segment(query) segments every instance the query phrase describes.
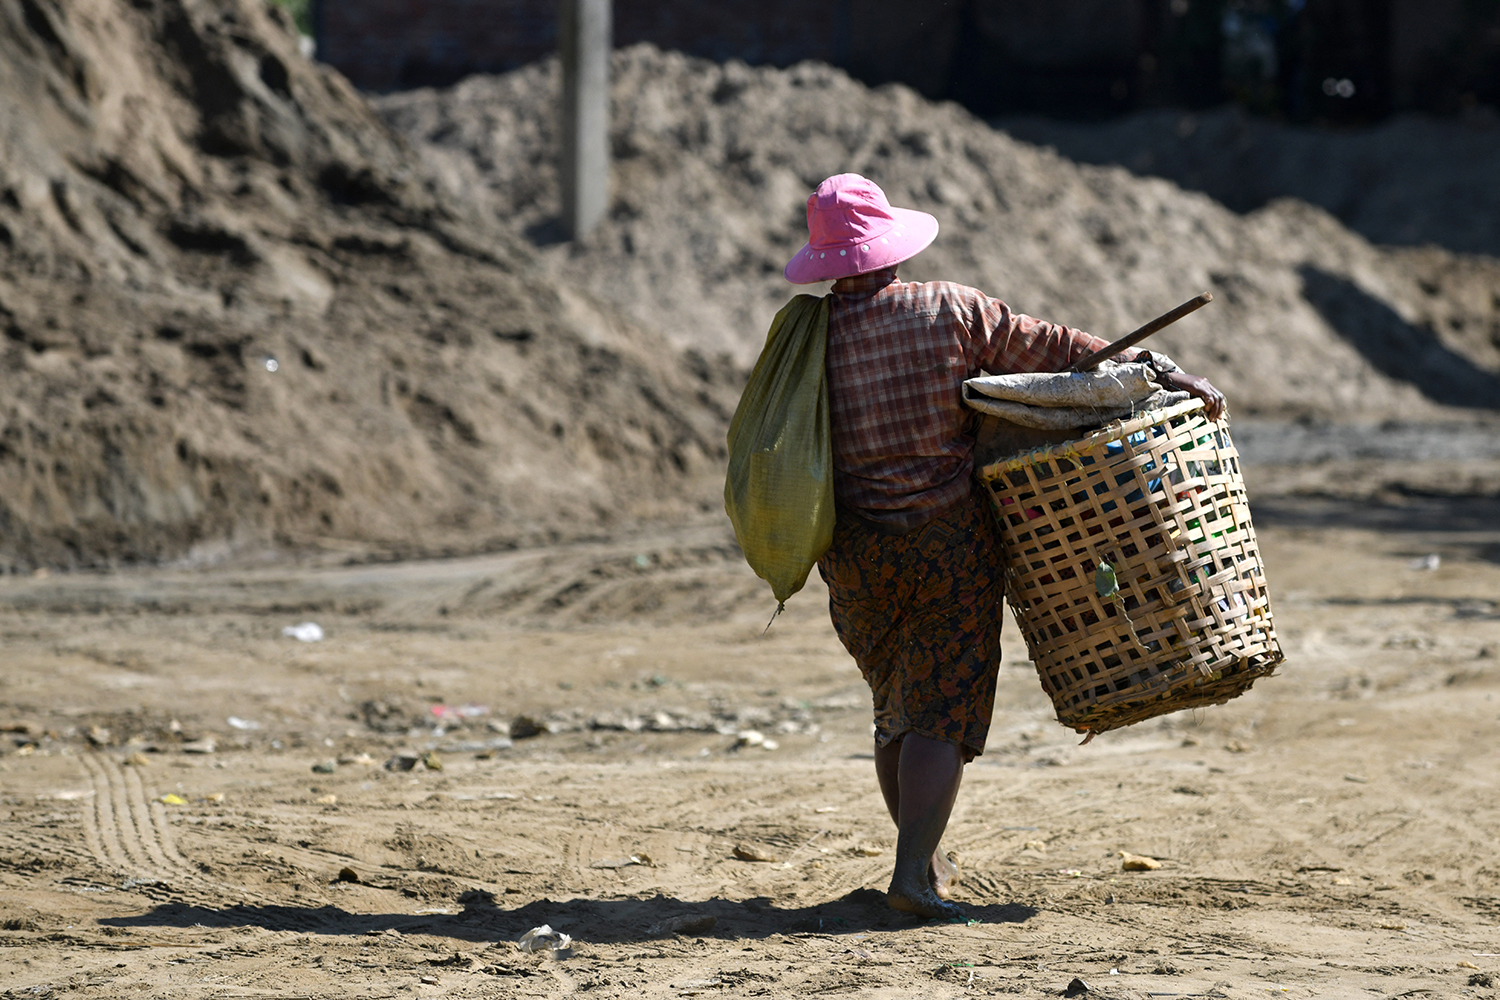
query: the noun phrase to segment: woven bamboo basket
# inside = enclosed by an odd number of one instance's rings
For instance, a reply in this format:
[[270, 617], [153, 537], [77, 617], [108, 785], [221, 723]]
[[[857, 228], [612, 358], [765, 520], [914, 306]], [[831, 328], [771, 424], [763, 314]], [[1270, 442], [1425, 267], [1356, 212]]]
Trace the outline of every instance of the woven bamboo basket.
[[992, 462], [977, 473], [992, 497], [1003, 540], [1009, 601], [1023, 630], [1031, 657], [1061, 723], [1092, 736], [1170, 712], [1224, 702], [1239, 695], [1282, 662], [1238, 459], [1226, 421], [1209, 421], [1198, 399], [1110, 424], [1082, 438]]

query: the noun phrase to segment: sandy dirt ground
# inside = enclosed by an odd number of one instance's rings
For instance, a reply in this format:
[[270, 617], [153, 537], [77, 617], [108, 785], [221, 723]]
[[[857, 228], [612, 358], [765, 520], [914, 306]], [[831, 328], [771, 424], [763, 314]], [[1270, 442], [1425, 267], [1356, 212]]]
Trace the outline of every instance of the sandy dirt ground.
[[[290, 21], [256, 0], [0, 0], [0, 997], [274, 998], [960, 996], [1495, 996], [1500, 970], [1500, 434], [1500, 275], [1484, 210], [1453, 213], [1454, 191], [1490, 192], [1494, 135], [1449, 122], [1299, 141], [1283, 170], [1320, 182], [1279, 190], [1261, 141], [1225, 162], [1269, 179], [1254, 191], [1342, 204], [1341, 163], [1373, 164], [1355, 228], [1306, 203], [1277, 199], [1245, 215], [1160, 179], [1075, 164], [898, 87], [868, 88], [825, 66], [748, 70], [636, 47], [616, 55], [610, 216], [587, 241], [557, 242], [552, 67], [367, 103], [344, 79], [302, 57]], [[802, 199], [822, 176], [854, 168], [879, 180], [897, 202], [936, 213], [946, 236], [912, 270], [1003, 291], [1019, 309], [1114, 334], [1207, 287], [1219, 302], [1159, 345], [1229, 390], [1247, 418], [1246, 458], [1282, 463], [1250, 484], [1288, 665], [1231, 705], [1108, 734], [1085, 748], [1055, 723], [1012, 624], [989, 751], [970, 768], [946, 846], [961, 860], [970, 922], [924, 923], [883, 905], [895, 837], [872, 778], [868, 691], [833, 635], [816, 581], [764, 635], [773, 601], [745, 566], [717, 510], [725, 428], [770, 314], [789, 294], [779, 269], [803, 239]], [[1170, 142], [1153, 170], [1183, 177], [1238, 147], [1233, 121]], [[515, 942], [542, 924], [570, 936], [571, 948], [531, 954]], [[1160, 859], [1156, 871], [1123, 872], [1121, 850]], [[1438, 244], [1403, 251], [1360, 236]], [[282, 632], [317, 622], [315, 643]]]
[[[716, 520], [598, 542], [447, 562], [245, 567], [0, 580], [0, 725], [0, 995], [7, 997], [688, 997], [1063, 995], [1075, 978], [1102, 997], [1495, 996], [1500, 973], [1500, 507], [1474, 499], [1395, 507], [1269, 500], [1258, 514], [1287, 666], [1233, 704], [1105, 735], [1086, 748], [1053, 721], [1012, 622], [988, 751], [969, 768], [946, 844], [962, 862], [968, 924], [925, 922], [889, 911], [881, 901], [895, 840], [873, 782], [867, 690], [833, 635], [815, 581], [763, 637], [771, 601]], [[542, 923], [572, 937], [568, 951], [525, 953], [515, 941]], [[1160, 858], [1159, 871], [1122, 872], [1120, 850]], [[326, 638], [304, 644], [281, 630], [316, 620]]]

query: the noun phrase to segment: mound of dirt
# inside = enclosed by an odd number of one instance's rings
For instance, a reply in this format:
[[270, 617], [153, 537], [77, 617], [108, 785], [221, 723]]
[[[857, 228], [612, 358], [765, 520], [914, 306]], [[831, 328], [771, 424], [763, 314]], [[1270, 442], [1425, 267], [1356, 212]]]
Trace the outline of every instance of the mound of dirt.
[[394, 556], [467, 552], [607, 532], [616, 524], [716, 510], [726, 419], [773, 312], [793, 292], [779, 272], [804, 235], [803, 198], [825, 174], [854, 169], [880, 180], [895, 201], [934, 212], [945, 232], [907, 273], [967, 281], [1007, 298], [1017, 308], [1111, 336], [1207, 287], [1220, 302], [1159, 338], [1162, 347], [1225, 385], [1240, 415], [1373, 421], [1489, 418], [1500, 399], [1500, 265], [1488, 258], [1380, 249], [1306, 203], [1279, 201], [1243, 217], [1205, 196], [1116, 168], [1082, 167], [897, 85], [872, 90], [825, 66], [749, 69], [636, 47], [616, 54], [611, 215], [587, 241], [557, 240], [555, 61], [454, 87], [380, 98], [377, 114], [340, 76], [301, 57], [289, 20], [256, 0], [0, 0], [0, 572], [303, 549]]
[[1250, 212], [1280, 197], [1294, 197], [1319, 206], [1374, 243], [1401, 245], [1434, 244], [1453, 251], [1500, 256], [1500, 190], [1493, 181], [1500, 168], [1500, 116], [1483, 107], [1453, 121], [1406, 115], [1367, 129], [1334, 131], [1255, 118], [1233, 106], [1201, 114], [1154, 110], [1104, 123], [1083, 124], [1033, 118], [1003, 119], [994, 123], [1019, 139], [1056, 148], [1063, 155], [1080, 162], [1123, 165], [1136, 173], [1162, 177], [1210, 196], [1237, 211]]
[[252, 0], [0, 0], [0, 573], [43, 565], [82, 566], [307, 547], [398, 555], [467, 551], [594, 533], [610, 523], [715, 508], [724, 428], [738, 388], [735, 371], [670, 349], [654, 334], [539, 265], [526, 243], [423, 178], [423, 164], [340, 76], [301, 57], [291, 23], [277, 8]]
[[1205, 288], [1216, 291], [1216, 305], [1160, 335], [1155, 343], [1226, 388], [1235, 412], [1279, 419], [1467, 419], [1500, 406], [1500, 300], [1492, 296], [1500, 266], [1482, 257], [1461, 261], [1440, 250], [1392, 252], [1373, 246], [1329, 214], [1302, 202], [1278, 201], [1246, 217], [1164, 180], [1135, 177], [1122, 168], [1082, 166], [993, 129], [954, 104], [934, 104], [895, 84], [871, 90], [830, 67], [806, 63], [784, 70], [712, 63], [640, 46], [616, 52], [613, 68], [614, 197], [607, 222], [583, 245], [550, 244], [559, 208], [554, 172], [557, 63], [551, 60], [504, 76], [471, 78], [446, 91], [415, 91], [378, 98], [375, 105], [388, 122], [419, 146], [440, 186], [456, 193], [488, 189], [489, 211], [529, 234], [558, 278], [619, 303], [637, 322], [658, 326], [678, 344], [728, 352], [742, 364], [754, 359], [773, 311], [793, 292], [780, 270], [805, 236], [804, 199], [823, 176], [852, 169], [881, 182], [893, 202], [930, 211], [943, 225], [937, 243], [903, 270], [911, 278], [951, 278], [984, 288], [1022, 311], [1115, 337]]

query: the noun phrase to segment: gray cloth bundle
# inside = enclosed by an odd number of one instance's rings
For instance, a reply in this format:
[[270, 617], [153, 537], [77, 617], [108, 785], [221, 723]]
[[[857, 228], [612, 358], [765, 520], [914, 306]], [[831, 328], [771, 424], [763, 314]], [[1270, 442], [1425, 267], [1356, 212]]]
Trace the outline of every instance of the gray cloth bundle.
[[[1046, 430], [1062, 430], [1097, 426], [1147, 410], [1173, 405], [1189, 398], [1188, 393], [1164, 389], [1155, 379], [1155, 370], [1144, 362], [1117, 363], [1106, 361], [1090, 372], [1020, 373], [977, 377], [964, 382], [962, 393], [964, 403], [977, 411], [1026, 427]], [[1176, 368], [1159, 355], [1164, 370]]]

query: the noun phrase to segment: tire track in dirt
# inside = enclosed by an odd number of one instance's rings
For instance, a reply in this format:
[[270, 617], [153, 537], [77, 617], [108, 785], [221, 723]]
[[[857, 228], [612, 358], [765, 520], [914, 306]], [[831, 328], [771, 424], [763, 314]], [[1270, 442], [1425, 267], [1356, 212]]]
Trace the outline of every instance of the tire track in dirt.
[[78, 758], [90, 782], [94, 793], [82, 810], [85, 840], [91, 847], [98, 846], [97, 860], [107, 867], [126, 873], [133, 868], [132, 860], [127, 855], [122, 844], [119, 827], [115, 817], [112, 789], [106, 771], [93, 755], [85, 754]]
[[[106, 867], [114, 866], [114, 861], [106, 850], [98, 818], [98, 801], [100, 797], [97, 788], [92, 788], [86, 796], [80, 812], [80, 818], [84, 845], [88, 852], [96, 862]], [[87, 765], [83, 765], [85, 772], [88, 773]], [[92, 774], [88, 775], [92, 783]]]
[[149, 796], [138, 770], [123, 768], [107, 755], [89, 753], [78, 756], [95, 793], [81, 811], [85, 842], [96, 862], [123, 875], [133, 883], [158, 882], [170, 888], [172, 895], [197, 900], [216, 909], [221, 906], [227, 894], [241, 902], [264, 904], [274, 901], [238, 886], [205, 879], [178, 849], [164, 805]]
[[1009, 883], [987, 873], [973, 870], [961, 872], [961, 879], [959, 891], [960, 898], [973, 902], [1000, 903], [1014, 903], [1017, 894]]
[[825, 889], [830, 898], [841, 898], [858, 889], [867, 888], [882, 892], [889, 879], [888, 865], [880, 862], [870, 862], [859, 866], [853, 870], [835, 875], [826, 881]]
[[160, 810], [153, 812], [152, 803], [146, 793], [137, 768], [123, 770], [106, 758], [104, 766], [112, 785], [124, 784], [124, 798], [135, 833], [135, 842], [143, 852], [148, 864], [163, 873], [177, 874], [181, 869], [168, 858], [166, 846], [168, 835], [164, 833], [165, 815]]
[[183, 870], [168, 862], [155, 821], [138, 774], [133, 770], [128, 773], [110, 758], [100, 755], [86, 754], [79, 756], [94, 786], [97, 819], [101, 833], [101, 840], [107, 849], [111, 848], [109, 860], [130, 874], [163, 879], [181, 874]]
[[60, 834], [51, 828], [45, 833], [35, 829], [28, 829], [13, 821], [4, 827], [0, 827], [0, 870], [33, 871], [42, 868], [56, 868], [60, 860], [71, 861], [77, 868], [91, 870], [97, 866], [96, 855], [86, 847], [82, 849], [64, 833]]

